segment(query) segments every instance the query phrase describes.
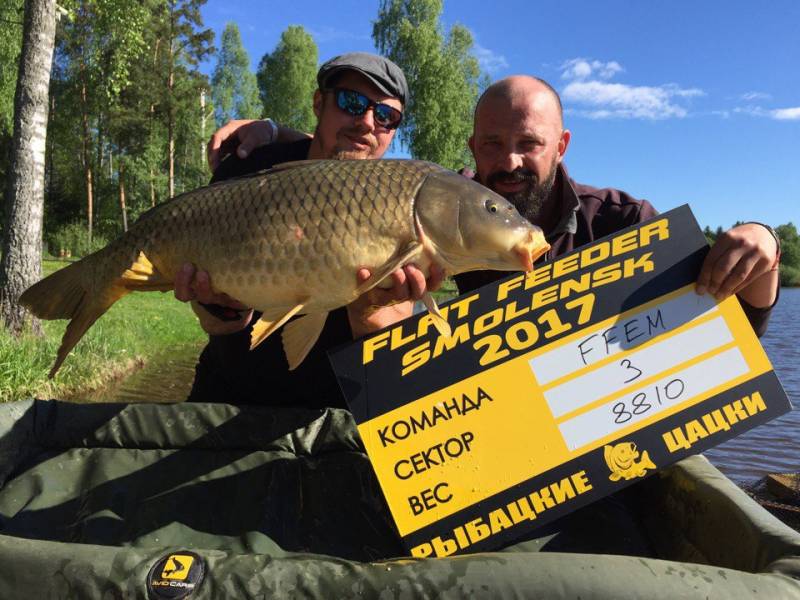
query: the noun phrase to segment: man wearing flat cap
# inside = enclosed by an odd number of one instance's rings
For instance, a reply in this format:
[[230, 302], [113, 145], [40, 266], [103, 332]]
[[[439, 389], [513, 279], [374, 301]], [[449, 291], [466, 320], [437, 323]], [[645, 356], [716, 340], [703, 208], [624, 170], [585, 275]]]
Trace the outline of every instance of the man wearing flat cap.
[[[419, 299], [426, 288], [435, 289], [441, 283], [442, 273], [433, 271], [428, 281], [415, 265], [409, 265], [391, 275], [395, 286], [389, 290], [373, 289], [350, 305], [331, 312], [318, 342], [297, 369], [289, 371], [278, 332], [250, 352], [251, 325], [261, 316], [223, 294], [214, 294], [207, 272], [195, 272], [194, 265], [186, 264], [176, 278], [175, 295], [179, 300], [190, 301], [203, 329], [210, 334], [209, 342], [200, 356], [189, 401], [199, 401], [312, 407], [345, 406], [326, 355], [328, 349], [411, 314], [414, 301]], [[401, 121], [409, 93], [403, 71], [390, 60], [369, 53], [348, 53], [331, 59], [322, 65], [317, 76], [318, 88], [313, 95], [313, 107], [317, 122], [313, 138], [282, 129], [276, 143], [257, 148], [243, 158], [242, 149], [217, 164], [220, 148], [214, 140], [227, 138], [226, 128], [238, 129], [242, 122], [233, 121], [217, 133], [209, 145], [209, 158], [214, 172], [211, 183], [253, 173], [285, 162], [309, 159], [379, 159], [386, 152]], [[360, 282], [370, 277], [366, 268], [354, 275]], [[236, 133], [246, 132], [246, 126]]]

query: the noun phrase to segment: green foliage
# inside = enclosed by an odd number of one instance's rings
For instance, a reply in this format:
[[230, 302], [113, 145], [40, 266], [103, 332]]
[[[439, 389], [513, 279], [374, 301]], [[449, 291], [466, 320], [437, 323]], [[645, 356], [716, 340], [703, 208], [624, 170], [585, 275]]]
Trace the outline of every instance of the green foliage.
[[[782, 252], [781, 256], [780, 273], [781, 285], [786, 286], [800, 286], [800, 234], [793, 223], [792, 222], [775, 227], [776, 232], [781, 241], [781, 248]], [[707, 226], [702, 230], [711, 245], [724, 231], [720, 225], [714, 232]], [[742, 221], [737, 221], [733, 226], [742, 224]]]
[[[171, 294], [149, 293], [132, 293], [118, 302], [93, 326], [70, 354], [56, 378], [50, 381], [47, 377], [66, 325], [66, 321], [43, 321], [44, 339], [27, 334], [18, 340], [0, 328], [0, 401], [18, 400], [31, 397], [48, 398], [63, 398], [74, 395], [84, 396], [87, 391], [104, 385], [168, 351], [172, 354], [197, 352], [205, 337], [188, 305], [174, 300]], [[65, 265], [65, 262], [45, 261], [42, 270], [47, 274]]]
[[238, 26], [234, 23], [228, 23], [222, 33], [221, 44], [218, 61], [212, 77], [212, 93], [216, 109], [217, 124], [221, 125], [229, 120], [237, 118], [255, 118], [260, 115], [261, 109], [255, 75], [249, 69], [249, 57], [242, 44]]
[[711, 230], [709, 226], [707, 226], [703, 229], [703, 233], [709, 245], [713, 245], [716, 240], [716, 234]]
[[55, 257], [62, 257], [67, 256], [76, 257], [83, 257], [105, 246], [109, 241], [102, 236], [95, 233], [90, 243], [86, 226], [82, 223], [74, 222], [60, 226], [52, 233], [47, 236], [47, 246], [49, 254]]
[[14, 104], [14, 97], [17, 77], [18, 61], [21, 50], [22, 34], [23, 8], [22, 0], [0, 0], [0, 54], [0, 135], [11, 135], [13, 128]]
[[208, 129], [203, 131], [203, 117], [210, 109], [210, 102], [203, 111], [200, 105], [201, 91], [210, 89], [207, 78], [198, 71], [198, 63], [212, 52], [213, 32], [204, 28], [199, 10], [205, 0], [140, 0], [134, 3], [121, 0], [68, 0], [60, 4], [70, 11], [70, 18], [61, 18], [57, 39], [58, 43], [50, 89], [52, 100], [48, 136], [45, 223], [47, 240], [64, 225], [80, 222], [87, 228], [87, 166], [92, 169], [94, 234], [109, 240], [121, 232], [120, 182], [125, 187], [128, 221], [169, 196], [169, 138], [173, 138], [176, 194], [208, 182], [204, 152], [205, 139], [214, 129], [213, 119], [208, 118]]
[[781, 286], [790, 287], [800, 287], [800, 268], [782, 264], [780, 268], [780, 282]]
[[[22, 40], [23, 4], [22, 0], [0, 0], [0, 182], [4, 182], [9, 164], [13, 130], [14, 104], [18, 65]], [[5, 216], [4, 211], [0, 206], [0, 241], [2, 237], [2, 230]]]
[[279, 42], [274, 51], [263, 56], [258, 67], [257, 77], [259, 90], [264, 109], [263, 114], [284, 125], [301, 131], [310, 132], [314, 130], [316, 121], [312, 106], [313, 94], [317, 86], [316, 79], [318, 56], [318, 48], [311, 35], [301, 26], [289, 26], [282, 34]]
[[781, 247], [782, 251], [780, 271], [781, 281], [781, 285], [788, 286], [800, 286], [800, 236], [795, 225], [791, 222], [777, 227], [775, 229], [781, 241]]
[[408, 81], [411, 93], [400, 135], [414, 157], [435, 162], [447, 167], [456, 169], [472, 162], [467, 143], [472, 130], [472, 118], [480, 87], [485, 80], [481, 75], [477, 60], [471, 53], [473, 41], [469, 30], [457, 24], [445, 35], [440, 24], [442, 0], [382, 0], [377, 20], [373, 24], [373, 39], [378, 49], [403, 69]]

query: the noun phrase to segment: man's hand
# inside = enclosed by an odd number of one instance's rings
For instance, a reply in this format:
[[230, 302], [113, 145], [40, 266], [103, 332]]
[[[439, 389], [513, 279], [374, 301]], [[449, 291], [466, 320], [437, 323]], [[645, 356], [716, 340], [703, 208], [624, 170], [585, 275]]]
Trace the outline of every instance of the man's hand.
[[272, 137], [273, 129], [267, 121], [257, 120], [231, 120], [213, 134], [207, 145], [207, 161], [212, 172], [216, 170], [222, 160], [227, 154], [231, 154], [235, 151], [238, 157], [243, 159], [247, 157], [252, 150], [259, 147], [277, 141]]
[[[201, 326], [209, 335], [224, 335], [237, 332], [245, 328], [253, 317], [253, 310], [247, 307], [223, 293], [217, 293], [213, 291], [208, 273], [202, 270], [198, 271], [192, 263], [185, 263], [176, 275], [174, 292], [176, 299], [185, 302], [191, 301], [192, 308], [199, 320]], [[198, 303], [219, 305], [239, 313], [239, 319], [229, 321], [220, 319], [212, 315]]]
[[732, 228], [720, 236], [710, 250], [705, 260], [698, 278], [696, 290], [698, 294], [710, 293], [718, 299], [722, 300], [734, 293], [754, 307], [767, 307], [772, 305], [776, 298], [779, 278], [777, 270], [773, 270], [776, 261], [778, 248], [775, 238], [763, 225], [749, 223]]
[[[444, 272], [436, 265], [431, 264], [429, 277], [426, 279], [422, 271], [416, 265], [410, 264], [393, 272], [391, 276], [393, 285], [390, 289], [374, 288], [361, 296], [347, 307], [349, 319], [354, 339], [398, 322], [412, 315], [414, 302], [421, 299], [425, 291], [434, 291], [439, 288], [444, 278]], [[357, 280], [359, 284], [369, 279], [371, 272], [363, 267], [357, 273]]]

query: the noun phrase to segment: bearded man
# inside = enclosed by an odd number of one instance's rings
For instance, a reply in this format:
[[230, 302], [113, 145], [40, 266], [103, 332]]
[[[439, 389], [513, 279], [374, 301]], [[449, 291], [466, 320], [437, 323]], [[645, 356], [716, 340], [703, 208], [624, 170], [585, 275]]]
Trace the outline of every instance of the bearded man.
[[[549, 260], [595, 240], [655, 216], [657, 212], [648, 201], [635, 199], [624, 192], [613, 189], [601, 189], [578, 183], [570, 178], [564, 165], [564, 158], [571, 140], [571, 132], [563, 127], [563, 114], [559, 96], [547, 82], [532, 76], [513, 76], [497, 82], [487, 88], [476, 105], [473, 134], [468, 143], [477, 164], [475, 178], [513, 203], [522, 215], [542, 228], [551, 247], [545, 259]], [[756, 333], [760, 335], [765, 331], [769, 315], [778, 295], [779, 241], [770, 227], [756, 223], [748, 223], [731, 229], [719, 237], [706, 258], [697, 281], [697, 292], [701, 294], [708, 292], [720, 299], [736, 293]], [[504, 272], [476, 271], [455, 276], [460, 293], [465, 293], [508, 275]]]

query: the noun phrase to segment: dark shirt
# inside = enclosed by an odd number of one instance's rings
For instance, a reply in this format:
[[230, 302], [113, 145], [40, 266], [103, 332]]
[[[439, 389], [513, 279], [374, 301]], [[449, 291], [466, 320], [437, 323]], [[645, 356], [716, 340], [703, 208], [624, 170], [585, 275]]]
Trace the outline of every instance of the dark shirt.
[[[326, 354], [326, 350], [353, 339], [345, 308], [340, 308], [330, 313], [319, 339], [303, 362], [293, 371], [289, 371], [282, 345], [281, 330], [274, 333], [251, 352], [249, 348], [252, 325], [234, 334], [209, 337], [209, 342], [202, 352], [196, 367], [195, 379], [188, 400], [192, 401], [294, 406], [307, 408], [346, 407]], [[211, 183], [250, 174], [284, 162], [307, 159], [311, 139], [287, 144], [274, 144], [256, 149], [245, 160], [231, 156], [222, 162], [214, 174]], [[254, 313], [253, 323], [260, 317], [260, 313]]]
[[[550, 260], [603, 237], [657, 216], [658, 212], [647, 200], [638, 200], [619, 190], [607, 188], [600, 189], [578, 183], [571, 179], [563, 165], [559, 165], [553, 190], [560, 210], [560, 217], [556, 226], [545, 235], [551, 246], [543, 260]], [[508, 276], [508, 272], [492, 271], [478, 271], [460, 274], [454, 278], [461, 294], [465, 294], [482, 286]], [[755, 308], [740, 299], [743, 309], [756, 333], [761, 336], [766, 330], [771, 308]]]

